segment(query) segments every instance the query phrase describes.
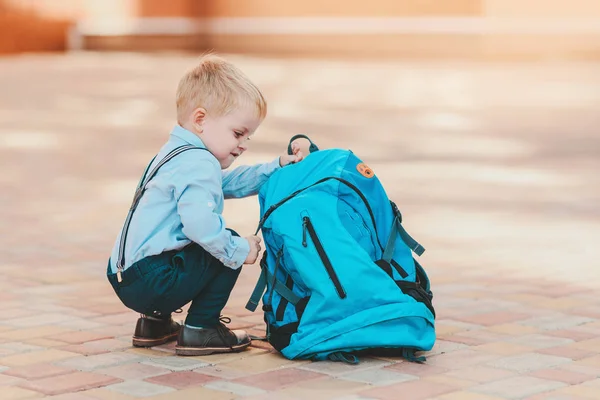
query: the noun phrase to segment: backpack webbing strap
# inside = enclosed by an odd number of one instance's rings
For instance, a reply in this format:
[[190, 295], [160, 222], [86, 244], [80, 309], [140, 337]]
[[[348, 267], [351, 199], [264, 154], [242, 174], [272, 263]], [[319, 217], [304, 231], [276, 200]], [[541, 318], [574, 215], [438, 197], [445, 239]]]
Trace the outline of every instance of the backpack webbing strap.
[[385, 247], [382, 259], [388, 262], [391, 262], [395, 249], [396, 237], [398, 233], [402, 239], [407, 246], [418, 255], [421, 256], [425, 250], [417, 241], [413, 239], [403, 227], [399, 217], [395, 216], [390, 235], [388, 239], [386, 247]]
[[353, 354], [341, 351], [337, 351], [337, 352], [332, 353], [327, 356], [329, 360], [334, 361], [340, 361], [346, 363], [356, 365], [354, 364], [359, 364], [359, 360], [357, 356]]
[[268, 281], [273, 282], [273, 289], [282, 297], [295, 306], [301, 299], [301, 298], [292, 291], [287, 286], [268, 271], [266, 267], [261, 267], [261, 273], [246, 307], [250, 311], [255, 311], [266, 288]]
[[426, 357], [422, 356], [417, 357], [415, 354], [415, 350], [410, 348], [403, 348], [402, 351], [402, 355], [407, 361], [417, 363], [422, 363], [426, 361]]
[[266, 276], [265, 271], [266, 269], [261, 267], [261, 272], [258, 279], [254, 289], [248, 302], [245, 308], [250, 311], [254, 312], [255, 311], [266, 288]]

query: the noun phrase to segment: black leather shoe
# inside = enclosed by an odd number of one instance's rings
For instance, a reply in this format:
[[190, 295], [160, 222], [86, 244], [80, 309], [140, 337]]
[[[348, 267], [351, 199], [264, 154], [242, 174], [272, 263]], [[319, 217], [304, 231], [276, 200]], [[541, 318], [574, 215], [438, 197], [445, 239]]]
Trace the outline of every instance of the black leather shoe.
[[[191, 328], [185, 325], [180, 331], [177, 345], [175, 349], [177, 355], [188, 356], [199, 356], [217, 353], [237, 352], [243, 350], [251, 344], [251, 340], [246, 332], [242, 330], [231, 330], [221, 323], [214, 328]], [[221, 321], [231, 322], [229, 318], [221, 318]]]
[[133, 346], [140, 347], [151, 347], [160, 345], [176, 339], [181, 329], [181, 325], [171, 319], [165, 320], [143, 316], [138, 319], [134, 335], [132, 339]]

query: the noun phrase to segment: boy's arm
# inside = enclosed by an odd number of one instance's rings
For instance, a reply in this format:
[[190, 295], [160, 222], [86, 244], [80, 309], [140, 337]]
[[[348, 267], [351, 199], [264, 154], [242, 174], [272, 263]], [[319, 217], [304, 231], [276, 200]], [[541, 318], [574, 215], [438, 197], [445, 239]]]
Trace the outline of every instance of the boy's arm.
[[259, 164], [252, 166], [241, 166], [229, 171], [222, 171], [222, 189], [225, 198], [242, 198], [257, 194], [261, 187], [268, 179], [271, 174], [281, 167], [279, 157], [270, 163]]
[[197, 160], [178, 166], [173, 175], [175, 190], [175, 197], [177, 201], [177, 210], [182, 222], [184, 234], [191, 240], [198, 244], [229, 268], [236, 269], [243, 265], [250, 251], [248, 242], [245, 238], [234, 236], [227, 230], [223, 217], [215, 211], [221, 190], [219, 176], [220, 168], [209, 160]]

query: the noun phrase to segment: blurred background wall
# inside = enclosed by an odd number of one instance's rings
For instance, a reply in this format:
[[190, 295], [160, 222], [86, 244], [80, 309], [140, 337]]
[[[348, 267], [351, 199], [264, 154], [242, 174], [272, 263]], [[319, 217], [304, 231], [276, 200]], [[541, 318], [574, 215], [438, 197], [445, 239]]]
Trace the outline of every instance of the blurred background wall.
[[502, 59], [596, 59], [600, 58], [600, 0], [557, 1], [553, 0], [378, 0], [363, 1], [335, 0], [30, 0], [0, 0], [0, 53], [10, 53], [28, 51], [60, 51], [70, 49], [113, 50], [200, 50], [211, 49], [221, 52], [304, 56], [387, 57]]

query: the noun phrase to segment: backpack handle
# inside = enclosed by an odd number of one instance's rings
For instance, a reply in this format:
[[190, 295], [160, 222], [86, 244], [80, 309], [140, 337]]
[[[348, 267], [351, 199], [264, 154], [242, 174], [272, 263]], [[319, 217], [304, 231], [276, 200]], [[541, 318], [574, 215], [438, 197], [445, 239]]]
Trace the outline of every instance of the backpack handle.
[[311, 153], [318, 151], [319, 151], [319, 149], [317, 145], [313, 143], [311, 139], [307, 136], [303, 134], [298, 134], [293, 136], [290, 140], [288, 147], [288, 154], [291, 155], [293, 154], [292, 147], [292, 142], [297, 139], [302, 138], [306, 139], [310, 142], [309, 151]]

